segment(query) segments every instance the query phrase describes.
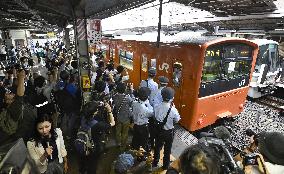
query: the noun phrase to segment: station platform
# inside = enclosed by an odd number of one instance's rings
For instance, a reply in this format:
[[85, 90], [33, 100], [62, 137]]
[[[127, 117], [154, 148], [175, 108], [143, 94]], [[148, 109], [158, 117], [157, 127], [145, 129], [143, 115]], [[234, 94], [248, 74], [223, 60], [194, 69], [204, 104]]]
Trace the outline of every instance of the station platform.
[[[128, 150], [127, 149], [123, 151], [115, 144], [114, 128], [111, 134], [108, 139], [106, 143], [106, 148], [104, 152], [100, 154], [97, 160], [91, 160], [90, 163], [92, 174], [111, 174], [111, 167], [113, 162], [117, 157], [120, 154]], [[197, 144], [198, 139], [191, 134], [189, 132], [179, 125], [176, 125], [174, 129], [175, 132], [173, 144], [172, 148], [171, 161], [173, 161], [178, 158], [185, 148], [192, 145]], [[74, 148], [71, 142], [66, 141], [68, 154], [69, 166], [69, 174], [78, 174], [79, 170], [78, 161], [78, 157]], [[143, 167], [137, 171], [137, 174], [146, 174], [144, 173], [160, 174], [167, 173], [164, 171], [159, 167], [153, 168], [152, 172], [148, 171]], [[128, 144], [131, 144], [132, 137], [132, 133], [130, 129], [128, 141]], [[163, 155], [163, 150], [162, 148], [160, 158], [160, 164], [162, 164]]]

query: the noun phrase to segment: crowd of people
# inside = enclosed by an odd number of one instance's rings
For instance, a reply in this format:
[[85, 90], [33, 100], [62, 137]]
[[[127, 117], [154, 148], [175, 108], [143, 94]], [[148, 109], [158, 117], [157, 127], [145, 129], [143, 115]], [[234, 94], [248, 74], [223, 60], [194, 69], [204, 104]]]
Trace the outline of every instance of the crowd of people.
[[[126, 68], [120, 65], [115, 67], [114, 62], [106, 60], [101, 52], [94, 53], [94, 61], [90, 67], [92, 78], [91, 98], [88, 102], [82, 99], [82, 91], [79, 83], [77, 59], [72, 56], [72, 50], [66, 50], [61, 42], [46, 43], [42, 46], [38, 45], [34, 55], [30, 53], [28, 49], [24, 48], [21, 54], [5, 56], [1, 53], [1, 61], [6, 63], [1, 65], [1, 70], [4, 75], [0, 82], [1, 107], [0, 124], [0, 145], [6, 144], [21, 138], [25, 141], [29, 154], [34, 161], [39, 173], [52, 174], [67, 173], [70, 168], [67, 158], [67, 154], [70, 149], [75, 148], [78, 159], [79, 173], [95, 173], [93, 161], [97, 160], [105, 152], [108, 139], [113, 134], [115, 138], [115, 146], [119, 151], [119, 155], [110, 166], [110, 173], [115, 174], [133, 173], [144, 163], [145, 173], [150, 173], [160, 166], [169, 173], [198, 174], [218, 174], [225, 173], [219, 150], [209, 144], [203, 143], [188, 147], [177, 160], [171, 163], [170, 157], [174, 135], [174, 126], [181, 119], [180, 115], [173, 102], [175, 92], [173, 88], [168, 87], [169, 79], [163, 75], [156, 78], [157, 72], [152, 66], [148, 70], [148, 78], [141, 81], [138, 89], [134, 90]], [[252, 135], [251, 145], [234, 158], [243, 168], [246, 173], [253, 172], [276, 174], [284, 174], [284, 157], [282, 145], [284, 144], [284, 134], [273, 132], [271, 133], [266, 132]], [[160, 164], [160, 152], [163, 147], [163, 160]], [[182, 64], [177, 64], [178, 69], [182, 69]], [[256, 163], [250, 163], [249, 159], [257, 161]], [[253, 158], [247, 154], [254, 154]], [[35, 57], [39, 62], [34, 62]], [[154, 81], [158, 78], [158, 83]], [[249, 168], [248, 166], [258, 166]]]
[[[0, 106], [1, 112], [0, 123], [0, 145], [8, 144], [22, 138], [26, 144], [29, 152], [37, 167], [39, 173], [60, 173], [67, 172], [68, 167], [67, 158], [67, 152], [64, 141], [67, 138], [71, 136], [74, 128], [76, 118], [79, 117], [80, 107], [80, 88], [78, 85], [78, 76], [76, 64], [76, 59], [71, 62], [74, 57], [69, 54], [72, 50], [67, 51], [59, 41], [52, 43], [47, 43], [41, 46], [37, 42], [34, 53], [25, 47], [17, 46], [15, 50], [13, 45], [10, 50], [1, 44], [1, 66], [0, 70], [3, 75], [0, 80], [0, 93], [1, 97]], [[60, 100], [63, 96], [69, 106], [71, 102], [72, 107], [66, 109], [65, 103]]]

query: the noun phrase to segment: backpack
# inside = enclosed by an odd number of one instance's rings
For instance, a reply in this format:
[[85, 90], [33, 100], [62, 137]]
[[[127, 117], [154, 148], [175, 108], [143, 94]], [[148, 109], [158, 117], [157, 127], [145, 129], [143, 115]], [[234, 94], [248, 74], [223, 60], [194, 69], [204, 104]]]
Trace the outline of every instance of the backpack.
[[77, 137], [74, 142], [76, 150], [80, 153], [78, 154], [80, 154], [84, 156], [87, 156], [94, 151], [94, 143], [92, 138], [91, 129], [94, 125], [98, 123], [98, 121], [94, 119], [88, 122], [83, 117], [80, 128], [79, 128], [77, 133]]
[[15, 133], [17, 131], [18, 127], [18, 121], [13, 120], [11, 116], [7, 111], [8, 110], [3, 109], [3, 111], [1, 111], [0, 116], [0, 129], [2, 129], [7, 135], [11, 135]]
[[65, 113], [70, 113], [75, 110], [76, 106], [76, 98], [71, 95], [67, 90], [65, 87], [64, 89], [56, 91], [55, 94], [55, 99], [58, 105], [59, 109]]

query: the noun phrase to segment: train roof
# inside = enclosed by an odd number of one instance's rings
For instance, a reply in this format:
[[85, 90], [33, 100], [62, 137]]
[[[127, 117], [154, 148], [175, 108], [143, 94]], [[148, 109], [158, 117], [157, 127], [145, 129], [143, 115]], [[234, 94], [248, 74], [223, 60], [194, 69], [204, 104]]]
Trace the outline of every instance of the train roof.
[[[218, 39], [226, 38], [225, 37], [215, 36], [194, 36], [191, 31], [191, 33], [185, 32], [181, 32], [172, 36], [166, 35], [161, 35], [160, 42], [163, 43], [183, 44], [187, 44], [189, 43], [198, 45], [202, 45], [202, 44]], [[147, 34], [139, 35], [131, 35], [115, 36], [114, 39], [121, 39], [126, 41], [127, 40], [145, 41], [152, 42], [156, 42], [157, 37], [157, 33], [145, 33]], [[228, 37], [225, 39], [232, 39], [243, 40], [245, 39], [233, 37]]]
[[210, 36], [204, 37], [206, 36], [202, 36], [200, 37], [193, 37], [177, 38], [170, 40], [161, 40], [161, 42], [166, 43], [170, 43], [183, 44], [187, 44], [189, 43], [201, 45], [207, 42], [209, 42], [217, 39], [221, 37], [214, 36]]
[[275, 44], [279, 45], [279, 43], [275, 41], [266, 39], [253, 39], [255, 40], [250, 40], [253, 42], [259, 45], [259, 46], [269, 44]]

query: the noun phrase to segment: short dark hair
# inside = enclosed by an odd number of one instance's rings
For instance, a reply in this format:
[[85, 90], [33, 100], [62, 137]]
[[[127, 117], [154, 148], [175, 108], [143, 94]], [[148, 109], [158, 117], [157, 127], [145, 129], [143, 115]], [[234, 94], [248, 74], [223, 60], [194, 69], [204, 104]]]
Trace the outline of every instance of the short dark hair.
[[103, 92], [104, 91], [106, 87], [106, 83], [103, 81], [96, 81], [94, 87], [95, 90], [99, 93]]
[[181, 156], [179, 157], [180, 161], [180, 169], [182, 174], [221, 174], [221, 163], [217, 153], [212, 147], [207, 146], [204, 144], [198, 144], [189, 147], [185, 149]]
[[102, 61], [101, 60], [98, 64], [98, 67], [101, 68], [105, 66], [105, 63]]
[[124, 66], [120, 65], [117, 67], [117, 73], [119, 74], [123, 72], [124, 68]]
[[118, 93], [122, 94], [125, 93], [126, 89], [126, 84], [121, 82], [120, 81], [117, 85], [116, 89]]
[[37, 87], [42, 88], [45, 82], [45, 78], [43, 76], [39, 76], [35, 78], [34, 81], [34, 86]]
[[84, 116], [87, 121], [89, 121], [93, 118], [93, 114], [97, 111], [98, 111], [99, 106], [98, 102], [93, 102], [95, 101], [87, 103], [83, 106], [82, 113], [83, 117]]
[[40, 134], [37, 129], [37, 125], [40, 123], [44, 122], [45, 121], [49, 121], [47, 122], [51, 123], [51, 129], [50, 131], [51, 135], [51, 139], [55, 141], [58, 135], [57, 134], [55, 130], [55, 128], [53, 124], [52, 115], [50, 114], [38, 114], [36, 120], [35, 119], [35, 124], [34, 128], [33, 137], [32, 137], [36, 144], [37, 147], [41, 141], [42, 138]]

